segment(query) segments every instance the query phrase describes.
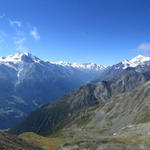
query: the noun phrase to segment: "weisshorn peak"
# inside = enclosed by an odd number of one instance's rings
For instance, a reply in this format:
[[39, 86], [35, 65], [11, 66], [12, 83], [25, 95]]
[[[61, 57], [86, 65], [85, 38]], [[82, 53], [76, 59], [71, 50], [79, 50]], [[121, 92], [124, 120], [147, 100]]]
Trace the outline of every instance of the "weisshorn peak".
[[125, 70], [131, 68], [132, 68], [139, 72], [148, 71], [150, 70], [150, 57], [142, 56], [143, 55], [139, 55], [135, 57], [130, 60], [124, 60], [119, 63], [115, 64], [111, 66], [109, 66], [102, 71], [101, 71], [99, 75], [94, 81], [94, 82], [106, 80], [110, 80], [119, 75]]
[[143, 65], [147, 62], [150, 61], [150, 57], [146, 57], [141, 55], [139, 55], [134, 58], [130, 60], [126, 60], [122, 61], [123, 66], [124, 65], [123, 69], [125, 69], [129, 67], [137, 67], [139, 65]]

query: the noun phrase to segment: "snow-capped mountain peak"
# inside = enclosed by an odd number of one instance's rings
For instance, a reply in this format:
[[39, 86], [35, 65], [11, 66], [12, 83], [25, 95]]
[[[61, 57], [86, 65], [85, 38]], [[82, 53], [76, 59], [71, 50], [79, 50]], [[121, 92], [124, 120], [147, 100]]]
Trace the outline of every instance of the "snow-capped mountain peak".
[[25, 52], [21, 53], [17, 53], [13, 55], [10, 55], [6, 57], [0, 57], [0, 62], [11, 62], [15, 64], [21, 62], [31, 62], [31, 61], [35, 62], [39, 62], [40, 60], [40, 59], [36, 57], [29, 53]]
[[134, 62], [135, 64], [135, 62], [140, 63], [147, 61], [150, 61], [150, 57], [148, 57], [141, 55], [139, 55], [134, 58], [130, 60], [130, 62]]
[[138, 66], [139, 65], [143, 65], [145, 62], [150, 61], [150, 57], [148, 57], [141, 55], [139, 55], [133, 58], [134, 59], [129, 60], [125, 59], [127, 60], [122, 61], [123, 66], [124, 65], [123, 69], [126, 69], [128, 67], [132, 67], [133, 68]]

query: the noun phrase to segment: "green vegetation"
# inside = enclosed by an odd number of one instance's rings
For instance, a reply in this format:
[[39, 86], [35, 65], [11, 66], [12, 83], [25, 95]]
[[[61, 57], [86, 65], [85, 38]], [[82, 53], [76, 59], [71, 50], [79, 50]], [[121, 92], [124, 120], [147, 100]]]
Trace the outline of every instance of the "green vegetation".
[[86, 113], [88, 114], [85, 114], [76, 120], [77, 127], [83, 127], [87, 125], [90, 120], [90, 114]]
[[32, 132], [27, 132], [25, 133], [24, 133], [20, 135], [19, 134], [19, 138], [21, 138], [27, 141], [28, 142], [33, 143], [33, 144], [46, 150], [55, 150], [59, 148], [60, 146], [66, 143], [71, 143], [76, 139], [61, 138], [45, 137], [38, 135]]
[[137, 113], [135, 118], [134, 121], [135, 124], [144, 123], [150, 122], [150, 110], [149, 106], [146, 106], [144, 107]]

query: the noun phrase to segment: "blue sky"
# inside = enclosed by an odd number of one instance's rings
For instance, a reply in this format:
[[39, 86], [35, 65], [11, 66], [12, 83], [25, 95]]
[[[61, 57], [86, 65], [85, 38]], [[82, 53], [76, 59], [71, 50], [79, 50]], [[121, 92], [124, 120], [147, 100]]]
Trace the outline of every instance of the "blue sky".
[[110, 65], [118, 62], [125, 58], [130, 59], [139, 54], [150, 56], [150, 0], [2, 0], [0, 7], [0, 56], [6, 56], [18, 52], [28, 51], [42, 59], [48, 59], [55, 62], [62, 60], [64, 61], [81, 63], [88, 62], [94, 62], [99, 64]]

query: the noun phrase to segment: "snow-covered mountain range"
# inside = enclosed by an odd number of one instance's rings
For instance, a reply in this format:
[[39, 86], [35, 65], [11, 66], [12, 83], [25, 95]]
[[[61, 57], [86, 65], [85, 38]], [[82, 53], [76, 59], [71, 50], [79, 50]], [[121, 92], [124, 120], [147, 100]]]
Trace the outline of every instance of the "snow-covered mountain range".
[[[51, 63], [59, 65], [66, 67], [71, 67], [79, 69], [92, 70], [103, 70], [107, 68], [107, 66], [103, 65], [101, 65], [93, 63], [86, 63], [82, 64], [78, 63], [70, 63], [63, 61], [59, 61], [61, 62], [55, 62], [57, 63], [51, 62]], [[119, 63], [120, 65], [120, 67], [116, 67], [116, 69], [121, 69], [119, 68], [126, 69], [129, 67], [134, 68], [140, 65], [141, 66], [148, 63], [149, 61], [150, 63], [150, 57], [148, 57], [141, 55], [139, 55], [135, 57], [130, 60], [126, 59]], [[113, 66], [108, 66], [108, 68], [112, 67]]]
[[14, 67], [11, 65], [27, 62], [33, 62], [38, 63], [43, 62], [52, 64], [57, 65], [59, 65], [65, 67], [70, 67], [81, 70], [87, 70], [98, 71], [102, 70], [106, 68], [106, 66], [102, 65], [98, 65], [94, 63], [86, 63], [82, 64], [78, 63], [71, 63], [63, 61], [57, 62], [55, 63], [51, 61], [43, 61], [29, 53], [25, 52], [23, 53], [16, 53], [16, 54], [5, 57], [0, 57], [0, 63], [3, 63], [11, 67]]
[[77, 69], [81, 69], [85, 70], [83, 69], [88, 70], [98, 70], [96, 71], [102, 70], [106, 68], [107, 67], [103, 65], [99, 65], [94, 63], [86, 63], [82, 64], [78, 63], [69, 63], [64, 61], [60, 61], [60, 62], [53, 63], [59, 65], [66, 67], [72, 67]]
[[21, 120], [29, 113], [39, 107], [45, 104], [58, 98], [77, 87], [90, 81], [95, 81], [109, 80], [113, 78], [121, 73], [126, 69], [132, 68], [137, 71], [142, 72], [150, 70], [150, 57], [145, 57], [140, 55], [130, 60], [125, 60], [119, 63], [112, 66], [106, 67], [102, 65], [98, 65], [93, 63], [89, 63], [81, 64], [75, 63], [59, 62], [55, 63], [50, 61], [46, 61], [42, 60], [37, 57], [25, 52], [26, 53], [19, 53], [5, 57], [0, 57], [0, 128], [4, 128], [11, 127], [16, 124]]
[[10, 127], [14, 125], [23, 118], [29, 113], [40, 106], [45, 104], [62, 96], [66, 93], [78, 87], [82, 84], [84, 84], [96, 77], [103, 68], [99, 68], [99, 66], [95, 64], [83, 65], [82, 64], [74, 66], [75, 65], [66, 66], [55, 63], [51, 63], [50, 61], [44, 61], [29, 53], [19, 53], [5, 57], [0, 57], [0, 128], [4, 128]]
[[[7, 65], [11, 67], [14, 67], [14, 64], [21, 64], [25, 62], [33, 62], [38, 63], [43, 62], [52, 64], [57, 65], [59, 65], [65, 67], [70, 67], [81, 70], [98, 71], [103, 70], [107, 68], [105, 65], [101, 65], [93, 63], [82, 63], [84, 64], [76, 63], [71, 63], [63, 61], [55, 62], [49, 61], [45, 61], [41, 60], [37, 57], [32, 55], [32, 54], [25, 52], [23, 53], [16, 53], [16, 54], [5, 57], [0, 57], [0, 61], [1, 65], [2, 63]], [[126, 59], [124, 60], [120, 63], [118, 64], [121, 64], [120, 67], [116, 68], [117, 69], [121, 69], [119, 68], [125, 69], [129, 67], [133, 67], [132, 68], [139, 66], [137, 65], [143, 65], [148, 62], [150, 61], [150, 57], [146, 57], [141, 55], [139, 55], [130, 60]], [[110, 65], [109, 67], [111, 67]]]

